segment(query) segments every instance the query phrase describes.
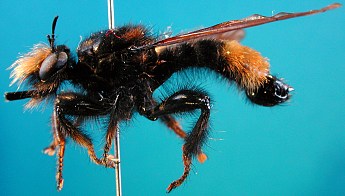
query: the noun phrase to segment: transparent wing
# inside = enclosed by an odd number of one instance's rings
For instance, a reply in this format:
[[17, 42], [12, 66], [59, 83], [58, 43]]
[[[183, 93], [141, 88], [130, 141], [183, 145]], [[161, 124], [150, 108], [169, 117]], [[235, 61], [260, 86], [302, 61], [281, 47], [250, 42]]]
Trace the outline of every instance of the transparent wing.
[[241, 40], [244, 36], [244, 32], [242, 29], [255, 26], [261, 25], [267, 23], [288, 19], [298, 17], [304, 16], [321, 13], [333, 9], [337, 8], [342, 5], [338, 3], [335, 3], [320, 9], [308, 11], [307, 12], [289, 13], [282, 12], [275, 15], [269, 17], [256, 14], [245, 18], [240, 20], [234, 20], [225, 22], [206, 28], [198, 30], [184, 34], [179, 35], [155, 42], [155, 43], [135, 48], [134, 50], [139, 49], [146, 49], [155, 47], [160, 46], [166, 46], [180, 43], [185, 42], [192, 40], [197, 39], [208, 37], [219, 39], [234, 40]]

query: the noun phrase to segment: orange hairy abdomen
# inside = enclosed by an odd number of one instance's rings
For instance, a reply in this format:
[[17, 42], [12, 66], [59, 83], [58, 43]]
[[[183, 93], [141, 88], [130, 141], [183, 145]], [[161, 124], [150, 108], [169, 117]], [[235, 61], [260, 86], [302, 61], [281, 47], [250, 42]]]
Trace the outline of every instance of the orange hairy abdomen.
[[266, 80], [266, 77], [269, 73], [269, 64], [267, 58], [265, 58], [258, 52], [248, 47], [240, 45], [237, 41], [229, 41], [225, 43], [223, 51], [223, 56], [229, 64], [227, 68], [233, 77], [233, 78], [237, 83], [240, 87], [252, 92], [257, 90]]

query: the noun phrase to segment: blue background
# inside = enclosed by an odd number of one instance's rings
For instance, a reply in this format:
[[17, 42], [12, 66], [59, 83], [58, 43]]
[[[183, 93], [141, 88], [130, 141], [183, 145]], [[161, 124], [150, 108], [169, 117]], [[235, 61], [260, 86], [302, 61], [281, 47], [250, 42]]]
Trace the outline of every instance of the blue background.
[[[201, 81], [210, 92], [214, 100], [214, 106], [212, 112], [212, 138], [220, 138], [224, 140], [210, 139], [204, 149], [210, 159], [202, 165], [194, 161], [193, 171], [188, 180], [180, 187], [172, 192], [171, 195], [345, 195], [345, 62], [345, 7], [322, 14], [274, 23], [248, 29], [246, 38], [242, 43], [259, 51], [270, 59], [273, 73], [285, 78], [296, 89], [291, 102], [274, 108], [265, 108], [248, 104], [234, 86], [230, 86], [211, 77]], [[0, 101], [0, 119], [2, 124], [0, 142], [0, 195], [115, 195], [114, 171], [91, 163], [85, 150], [71, 142], [67, 145], [64, 170], [65, 186], [61, 193], [56, 192], [55, 186], [56, 159], [45, 155], [40, 151], [51, 141], [50, 121], [51, 104], [33, 111], [24, 111], [22, 107], [27, 101], [8, 102]], [[55, 15], [60, 15], [56, 31], [58, 43], [67, 45], [73, 50], [77, 47], [81, 36], [85, 37], [92, 32], [107, 28], [107, 1], [79, 1], [55, 0], [46, 1], [30, 0], [7, 1], [1, 0], [0, 5], [1, 47], [0, 70], [0, 94], [16, 90], [16, 86], [8, 87], [10, 71], [6, 70], [19, 55], [29, 51], [33, 44], [46, 40], [46, 35], [50, 33], [52, 20]], [[255, 13], [269, 15], [283, 11], [289, 12], [302, 11], [320, 8], [333, 2], [329, 0], [305, 1], [296, 0], [282, 1], [209, 1], [156, 1], [152, 0], [140, 1], [126, 0], [128, 1], [115, 1], [115, 24], [120, 25], [130, 22], [146, 24], [153, 27], [157, 33], [164, 31], [167, 26], [172, 26], [174, 33], [184, 32], [230, 20], [243, 18]], [[165, 188], [182, 173], [181, 149], [182, 141], [160, 123], [149, 121], [137, 115], [130, 124], [121, 128], [122, 167], [124, 195], [165, 195]], [[96, 135], [97, 141], [101, 141], [102, 130], [93, 124], [90, 128]], [[97, 153], [102, 154], [102, 142], [96, 142]], [[190, 127], [193, 117], [181, 123]]]

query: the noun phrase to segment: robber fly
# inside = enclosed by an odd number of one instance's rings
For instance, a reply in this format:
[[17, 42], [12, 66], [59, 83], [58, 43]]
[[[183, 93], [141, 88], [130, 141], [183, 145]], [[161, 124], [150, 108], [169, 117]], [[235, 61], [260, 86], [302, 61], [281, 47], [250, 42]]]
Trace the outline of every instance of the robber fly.
[[[270, 74], [268, 61], [256, 51], [239, 43], [243, 36], [243, 29], [261, 24], [324, 12], [342, 6], [336, 3], [318, 10], [296, 13], [282, 13], [269, 17], [255, 15], [239, 20], [228, 21], [214, 26], [161, 40], [153, 36], [147, 28], [141, 25], [128, 25], [109, 30], [101, 31], [94, 33], [79, 44], [76, 57], [72, 55], [70, 49], [65, 45], [56, 45], [55, 30], [58, 17], [52, 22], [52, 34], [47, 36], [50, 45], [38, 44], [33, 47], [32, 51], [24, 55], [13, 63], [11, 72], [12, 84], [26, 82], [30, 89], [25, 91], [10, 92], [5, 94], [6, 99], [10, 101], [31, 98], [26, 107], [30, 108], [47, 99], [54, 99], [54, 108], [52, 116], [53, 142], [43, 151], [49, 155], [53, 155], [57, 149], [58, 164], [56, 177], [58, 190], [62, 189], [63, 183], [62, 172], [66, 138], [70, 138], [87, 149], [90, 159], [97, 164], [107, 167], [115, 167], [109, 152], [116, 131], [116, 127], [120, 122], [130, 120], [134, 111], [152, 121], [159, 119], [168, 127], [184, 140], [182, 157], [184, 166], [184, 170], [182, 176], [171, 183], [167, 190], [169, 192], [182, 184], [190, 173], [192, 158], [196, 158], [203, 163], [208, 157], [201, 151], [209, 132], [208, 129], [211, 101], [206, 91], [190, 87], [179, 90], [160, 102], [153, 98], [154, 91], [163, 84], [175, 73], [190, 68], [207, 68], [216, 73], [245, 92], [251, 102], [263, 106], [274, 106], [289, 100], [293, 88], [280, 79]], [[104, 151], [102, 157], [97, 157], [90, 137], [86, 135], [81, 127], [89, 117], [108, 117], [108, 126], [105, 141]], [[192, 129], [187, 134], [171, 115], [200, 109], [200, 116]], [[77, 87], [73, 91], [67, 92], [61, 91], [60, 85], [67, 82]]]

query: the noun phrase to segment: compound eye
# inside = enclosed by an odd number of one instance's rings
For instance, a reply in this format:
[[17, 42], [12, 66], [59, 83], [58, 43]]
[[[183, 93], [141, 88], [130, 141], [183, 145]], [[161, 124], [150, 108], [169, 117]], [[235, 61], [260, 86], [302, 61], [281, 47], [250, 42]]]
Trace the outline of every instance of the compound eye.
[[54, 75], [60, 70], [62, 69], [67, 62], [68, 58], [68, 55], [64, 52], [56, 52], [50, 55], [42, 62], [41, 67], [39, 71], [39, 76], [41, 80], [41, 81], [45, 81], [52, 77]]

